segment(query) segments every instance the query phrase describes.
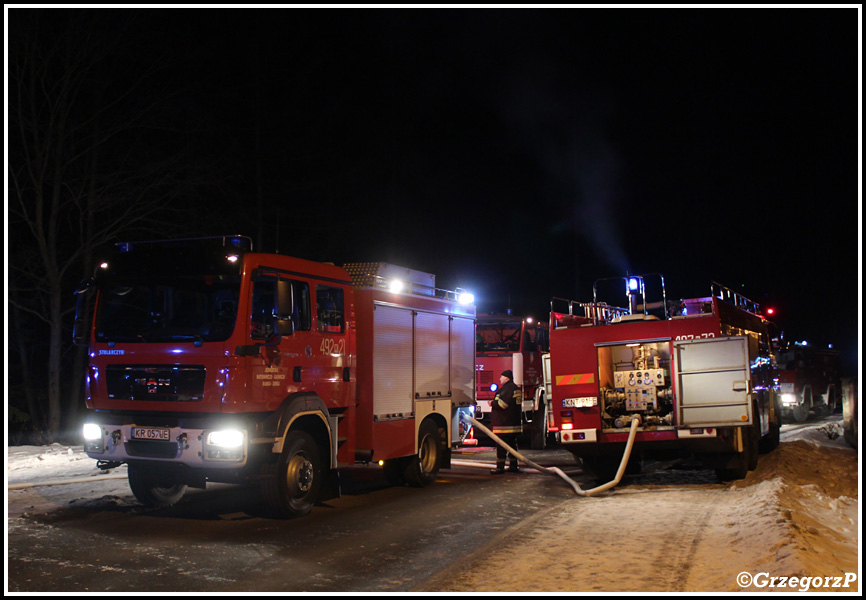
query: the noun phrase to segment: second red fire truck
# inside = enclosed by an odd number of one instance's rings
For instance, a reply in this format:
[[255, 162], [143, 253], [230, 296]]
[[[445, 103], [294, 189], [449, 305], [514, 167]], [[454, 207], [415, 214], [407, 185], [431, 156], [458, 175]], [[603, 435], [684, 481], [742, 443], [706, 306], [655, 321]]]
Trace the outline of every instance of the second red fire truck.
[[[551, 317], [550, 354], [545, 357], [551, 401], [552, 427], [560, 443], [601, 479], [611, 479], [620, 463], [633, 419], [640, 419], [630, 466], [637, 466], [641, 456], [659, 452], [697, 455], [723, 479], [739, 479], [755, 468], [759, 451], [768, 451], [779, 444], [781, 416], [774, 387], [775, 368], [768, 325], [757, 304], [718, 284], [711, 284], [708, 296], [668, 303], [664, 289], [664, 279], [660, 275], [617, 278], [613, 282], [628, 304], [622, 308], [598, 300], [599, 285], [611, 285], [610, 280], [595, 282], [592, 303], [554, 301]], [[652, 303], [647, 300], [647, 287], [656, 292]]]

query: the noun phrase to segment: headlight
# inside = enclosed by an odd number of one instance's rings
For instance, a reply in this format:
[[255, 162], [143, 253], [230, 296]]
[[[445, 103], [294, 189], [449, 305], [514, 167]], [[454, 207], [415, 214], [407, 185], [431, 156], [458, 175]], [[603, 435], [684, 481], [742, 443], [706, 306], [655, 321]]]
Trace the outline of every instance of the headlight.
[[210, 432], [207, 437], [207, 445], [216, 446], [223, 448], [238, 448], [243, 446], [244, 442], [244, 433], [239, 430], [223, 430]]
[[101, 440], [102, 438], [102, 428], [100, 425], [92, 423], [85, 423], [83, 426], [83, 436], [86, 441]]
[[781, 394], [781, 403], [787, 405], [792, 405], [797, 404], [797, 399], [795, 395], [791, 394]]
[[245, 458], [245, 434], [243, 430], [228, 429], [209, 432], [206, 437], [203, 458], [208, 461], [230, 462], [241, 463]]

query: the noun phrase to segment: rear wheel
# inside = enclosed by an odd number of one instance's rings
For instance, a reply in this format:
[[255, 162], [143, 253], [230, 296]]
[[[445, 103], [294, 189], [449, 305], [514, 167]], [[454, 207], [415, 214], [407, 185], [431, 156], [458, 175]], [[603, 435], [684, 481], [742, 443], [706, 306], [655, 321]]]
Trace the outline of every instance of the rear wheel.
[[409, 484], [416, 487], [422, 487], [432, 484], [436, 478], [442, 462], [443, 456], [439, 429], [433, 421], [428, 419], [421, 423], [418, 435], [418, 454], [409, 458], [406, 463], [403, 474], [403, 479]]
[[128, 479], [130, 487], [136, 499], [144, 505], [151, 508], [162, 508], [174, 505], [181, 499], [187, 489], [187, 485], [176, 482], [154, 470], [131, 464], [128, 467]]
[[773, 416], [769, 424], [769, 430], [767, 435], [760, 440], [760, 453], [767, 453], [778, 447], [780, 443], [780, 433], [782, 422], [781, 410], [778, 401], [778, 396], [772, 393], [772, 408]]
[[744, 433], [745, 438], [744, 445], [748, 444], [748, 453], [747, 460], [748, 470], [754, 470], [757, 466], [760, 451], [761, 429], [760, 415], [757, 408], [757, 403], [753, 402], [752, 409], [752, 417], [753, 423]]
[[735, 453], [729, 455], [724, 467], [716, 469], [717, 477], [722, 481], [728, 481], [744, 479], [750, 470], [754, 470], [757, 466], [760, 438], [760, 422], [757, 412], [753, 412], [753, 425], [740, 431], [743, 437], [743, 451]]
[[286, 437], [282, 452], [276, 462], [266, 465], [262, 488], [263, 494], [270, 507], [279, 515], [285, 517], [294, 517], [306, 515], [311, 511], [318, 497], [323, 478], [323, 467], [318, 446], [308, 433], [301, 431], [292, 431]]

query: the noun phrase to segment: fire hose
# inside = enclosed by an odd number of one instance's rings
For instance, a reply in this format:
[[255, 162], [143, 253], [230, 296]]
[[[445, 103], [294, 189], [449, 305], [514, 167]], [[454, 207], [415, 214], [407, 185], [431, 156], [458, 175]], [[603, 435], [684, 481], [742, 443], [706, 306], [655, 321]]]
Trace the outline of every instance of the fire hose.
[[543, 467], [526, 458], [517, 451], [509, 446], [505, 442], [486, 427], [467, 414], [461, 413], [460, 418], [470, 423], [487, 435], [495, 442], [521, 461], [540, 472], [558, 476], [568, 483], [579, 496], [594, 496], [615, 487], [620, 481], [624, 473], [630, 457], [640, 419], [637, 415], [632, 420], [628, 438], [623, 456], [614, 479], [609, 482], [589, 490], [584, 490], [558, 467]]

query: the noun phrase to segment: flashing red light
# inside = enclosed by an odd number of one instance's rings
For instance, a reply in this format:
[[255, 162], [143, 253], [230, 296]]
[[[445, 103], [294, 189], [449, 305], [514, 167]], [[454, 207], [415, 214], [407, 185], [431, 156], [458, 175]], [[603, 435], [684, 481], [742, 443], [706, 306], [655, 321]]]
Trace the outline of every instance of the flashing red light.
[[775, 309], [773, 308], [768, 308], [767, 310], [767, 314], [770, 315], [776, 314], [775, 313]]

